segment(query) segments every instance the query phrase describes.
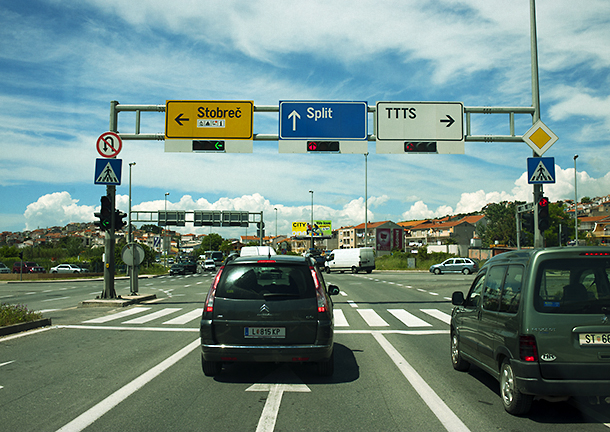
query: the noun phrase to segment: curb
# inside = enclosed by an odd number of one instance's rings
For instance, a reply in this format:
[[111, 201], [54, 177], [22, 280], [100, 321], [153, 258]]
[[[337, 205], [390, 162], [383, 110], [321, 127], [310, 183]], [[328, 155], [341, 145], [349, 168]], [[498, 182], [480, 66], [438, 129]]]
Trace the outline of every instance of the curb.
[[139, 303], [156, 299], [156, 294], [149, 294], [147, 295], [123, 296], [113, 299], [100, 299], [86, 300], [79, 303], [79, 307], [123, 307]]
[[0, 337], [21, 332], [38, 328], [42, 327], [51, 326], [51, 319], [49, 318], [42, 319], [23, 323], [0, 327]]

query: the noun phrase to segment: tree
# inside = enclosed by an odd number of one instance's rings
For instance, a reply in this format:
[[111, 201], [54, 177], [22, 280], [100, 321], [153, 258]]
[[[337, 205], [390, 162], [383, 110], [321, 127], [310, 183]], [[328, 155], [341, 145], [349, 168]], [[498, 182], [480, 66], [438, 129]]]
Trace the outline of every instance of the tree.
[[142, 225], [140, 229], [146, 231], [144, 232], [148, 232], [156, 234], [161, 234], [162, 230], [162, 227], [156, 225], [150, 224], [144, 224], [146, 225]]
[[485, 215], [488, 221], [487, 225], [481, 231], [483, 242], [488, 246], [498, 243], [509, 246], [516, 246], [516, 236], [515, 203], [502, 202], [489, 204], [483, 209]]
[[207, 251], [219, 251], [223, 242], [223, 237], [216, 233], [212, 233], [202, 239], [201, 245], [193, 251], [194, 256], [197, 257], [204, 254]]

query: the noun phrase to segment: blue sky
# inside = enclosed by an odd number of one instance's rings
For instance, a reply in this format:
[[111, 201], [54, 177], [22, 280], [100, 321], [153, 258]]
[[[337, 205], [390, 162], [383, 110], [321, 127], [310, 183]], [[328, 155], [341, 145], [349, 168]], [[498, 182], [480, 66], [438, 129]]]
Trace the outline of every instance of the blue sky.
[[[0, 155], [0, 233], [92, 220], [106, 187], [93, 184], [97, 137], [109, 128], [110, 100], [126, 104], [165, 104], [166, 100], [253, 100], [255, 105], [278, 105], [280, 100], [367, 101], [371, 107], [378, 101], [460, 101], [466, 106], [531, 106], [529, 0], [270, 1], [120, 0], [0, 0]], [[313, 190], [315, 219], [331, 219], [335, 228], [364, 222], [365, 156], [358, 154], [279, 154], [277, 141], [254, 141], [254, 153], [232, 154], [165, 153], [163, 141], [125, 141], [119, 158], [123, 159], [123, 185], [117, 187], [117, 205], [126, 212], [128, 204], [128, 162], [137, 162], [133, 168], [132, 201], [134, 210], [163, 210], [168, 191], [168, 209], [264, 211], [268, 233], [274, 234], [277, 208], [278, 233], [289, 233], [291, 221], [309, 220]], [[574, 154], [578, 154], [578, 197], [610, 195], [608, 164], [610, 113], [610, 1], [536, 0], [542, 121], [560, 138], [543, 156], [555, 157], [557, 183], [543, 188], [552, 201], [574, 198]], [[368, 217], [369, 221], [421, 219], [479, 210], [487, 203], [508, 200], [532, 201], [532, 186], [527, 184], [527, 159], [533, 152], [525, 143], [465, 143], [464, 155], [376, 155], [374, 142], [368, 143]], [[508, 135], [508, 117], [472, 115], [472, 135]], [[254, 114], [254, 133], [278, 134], [278, 113]], [[142, 116], [142, 132], [164, 133], [164, 114]], [[134, 119], [124, 112], [119, 118], [119, 132], [134, 132]], [[518, 117], [516, 134], [521, 135], [531, 126], [531, 116]], [[244, 228], [221, 231], [225, 237], [245, 234]], [[185, 226], [182, 231], [207, 233], [210, 229]]]

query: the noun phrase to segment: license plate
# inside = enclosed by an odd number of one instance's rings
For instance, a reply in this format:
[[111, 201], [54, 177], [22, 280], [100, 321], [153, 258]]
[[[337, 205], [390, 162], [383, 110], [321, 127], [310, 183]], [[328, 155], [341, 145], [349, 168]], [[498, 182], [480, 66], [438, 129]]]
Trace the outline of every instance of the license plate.
[[581, 346], [586, 345], [610, 345], [610, 333], [583, 333], [579, 335], [579, 341]]
[[280, 338], [286, 338], [286, 329], [283, 327], [244, 327], [244, 338], [267, 338], [271, 339]]

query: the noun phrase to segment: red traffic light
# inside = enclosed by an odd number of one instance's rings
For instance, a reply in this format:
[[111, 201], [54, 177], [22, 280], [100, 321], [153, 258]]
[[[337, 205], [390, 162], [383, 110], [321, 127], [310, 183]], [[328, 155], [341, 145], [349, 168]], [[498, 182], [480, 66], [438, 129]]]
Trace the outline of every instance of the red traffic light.
[[549, 202], [548, 198], [544, 197], [542, 197], [539, 201], [539, 206], [544, 207], [548, 206]]

